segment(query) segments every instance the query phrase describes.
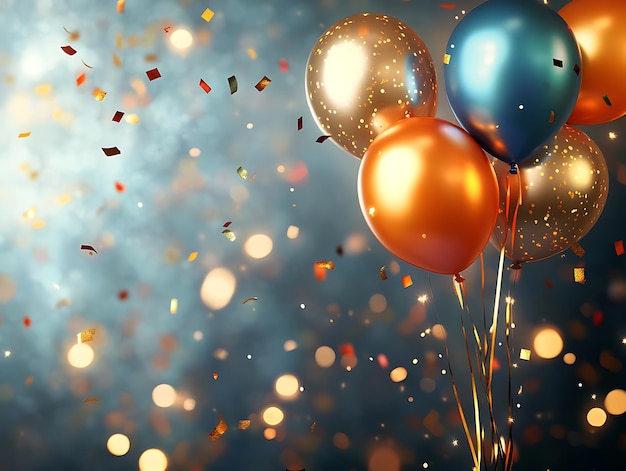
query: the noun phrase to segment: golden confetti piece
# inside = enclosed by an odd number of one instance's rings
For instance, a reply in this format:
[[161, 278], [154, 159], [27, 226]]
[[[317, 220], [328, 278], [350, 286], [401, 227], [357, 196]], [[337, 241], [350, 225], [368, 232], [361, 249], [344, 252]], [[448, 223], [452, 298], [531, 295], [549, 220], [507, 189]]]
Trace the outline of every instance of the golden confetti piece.
[[23, 132], [25, 133], [20, 133], [18, 134], [18, 138], [26, 138], [30, 136], [31, 134], [31, 132]]
[[260, 92], [264, 90], [271, 82], [271, 80], [266, 76], [264, 76], [255, 86], [256, 89]]
[[30, 376], [26, 378], [25, 383], [27, 385], [28, 385], [32, 384], [34, 377], [32, 376]]
[[526, 360], [526, 361], [530, 360], [531, 356], [531, 352], [529, 349], [525, 349], [523, 347], [520, 351], [520, 359], [522, 360]]
[[86, 78], [86, 74], [84, 73], [83, 72], [76, 80], [77, 87], [78, 86], [80, 86], [85, 82]]
[[122, 66], [122, 62], [118, 55], [117, 54], [113, 54], [112, 57], [113, 63], [116, 68], [120, 68]]
[[93, 341], [97, 329], [93, 328], [81, 332], [77, 334], [77, 343], [83, 343]]
[[69, 306], [72, 304], [71, 299], [67, 298], [63, 298], [56, 303], [55, 308], [56, 309], [60, 309], [60, 308]]
[[80, 34], [78, 31], [74, 32], [70, 32], [67, 28], [63, 27], [63, 28], [67, 34], [68, 32], [69, 38], [71, 41], [75, 41], [79, 39], [80, 38]]
[[247, 51], [248, 56], [253, 60], [257, 59], [257, 55], [256, 51], [252, 48], [248, 48]]
[[48, 83], [42, 83], [44, 84], [40, 84], [35, 87], [35, 93], [40, 96], [44, 96], [50, 94], [52, 91], [52, 85]]
[[583, 284], [586, 282], [585, 275], [584, 267], [576, 267], [573, 269], [574, 273], [574, 281], [577, 283]]
[[449, 54], [444, 54], [443, 61], [443, 63], [447, 65], [448, 64], [450, 63], [451, 55]]
[[386, 271], [386, 270], [385, 266], [382, 266], [379, 271], [380, 278], [383, 280], [387, 280], [388, 278]]
[[214, 441], [219, 439], [228, 429], [228, 426], [221, 418], [218, 423], [211, 433], [210, 431], [209, 438]]
[[26, 210], [23, 215], [23, 219], [32, 219], [36, 216], [37, 212], [37, 211], [36, 207], [32, 206]]
[[81, 61], [83, 64], [84, 65], [88, 68], [92, 69], [94, 68], [86, 63], [85, 62], [85, 61], [81, 59]]
[[335, 266], [334, 262], [330, 261], [319, 261], [315, 263], [315, 266], [320, 269], [334, 270]]
[[250, 297], [246, 299], [241, 303], [244, 304], [245, 304], [251, 301], [257, 301], [258, 299], [258, 297]]
[[98, 88], [95, 88], [92, 93], [96, 100], [99, 101], [103, 101], [107, 93], [104, 91]]
[[118, 0], [117, 3], [116, 9], [118, 13], [123, 13], [124, 11], [125, 4], [125, 0]]
[[616, 133], [612, 131], [608, 133], [608, 135], [609, 139], [613, 140], [617, 138], [617, 133]]
[[43, 228], [47, 225], [46, 224], [44, 220], [35, 220], [31, 225], [32, 228], [36, 230], [38, 230]]
[[246, 180], [247, 179], [249, 174], [247, 170], [240, 166], [240, 167], [237, 168], [237, 174], [244, 180]]
[[412, 277], [410, 275], [406, 275], [402, 277], [402, 283], [404, 288], [407, 288], [413, 285]]
[[67, 45], [68, 46], [62, 46], [61, 48], [67, 55], [71, 56], [75, 54], [76, 54], [77, 51], [73, 48], [71, 46]]
[[178, 306], [178, 302], [177, 298], [172, 298], [170, 301], [170, 314], [174, 315], [175, 314], [177, 313]]
[[197, 259], [198, 253], [199, 252], [191, 252], [188, 256], [187, 260], [188, 262], [192, 262]]
[[129, 114], [124, 117], [124, 120], [130, 124], [136, 124], [140, 122], [140, 119], [138, 115], [133, 113]]
[[623, 240], [618, 240], [620, 241], [615, 241], [614, 244], [615, 251], [617, 256], [620, 256], [624, 254], [625, 252], [624, 244]]
[[222, 231], [222, 233], [228, 240], [232, 242], [236, 240], [236, 235], [231, 231], [227, 229], [226, 229]]
[[578, 257], [582, 257], [584, 256], [586, 252], [582, 246], [578, 243], [576, 243], [570, 248]]
[[214, 13], [211, 9], [207, 8], [206, 8], [202, 14], [201, 17], [203, 19], [207, 22], [210, 22], [214, 15]]
[[241, 430], [246, 430], [250, 427], [251, 423], [251, 420], [245, 419], [247, 420], [239, 420], [238, 423], [238, 429]]
[[99, 402], [100, 399], [96, 397], [91, 397], [84, 400], [85, 403]]
[[311, 430], [309, 431], [314, 432], [315, 428], [316, 428], [317, 422], [315, 421], [311, 424], [310, 429]]

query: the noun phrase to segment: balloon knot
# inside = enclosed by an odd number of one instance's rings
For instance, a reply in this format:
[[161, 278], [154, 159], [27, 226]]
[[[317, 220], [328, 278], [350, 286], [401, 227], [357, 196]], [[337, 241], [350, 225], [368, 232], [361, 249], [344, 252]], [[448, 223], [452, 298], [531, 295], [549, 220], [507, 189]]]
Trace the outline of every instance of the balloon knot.
[[512, 162], [510, 169], [509, 168], [509, 173], [514, 175], [518, 173], [518, 171], [517, 164], [513, 163]]
[[458, 273], [456, 273], [455, 276], [455, 281], [459, 283], [462, 283], [466, 280]]
[[516, 262], [509, 267], [514, 270], [518, 270], [522, 269], [522, 265], [520, 263]]

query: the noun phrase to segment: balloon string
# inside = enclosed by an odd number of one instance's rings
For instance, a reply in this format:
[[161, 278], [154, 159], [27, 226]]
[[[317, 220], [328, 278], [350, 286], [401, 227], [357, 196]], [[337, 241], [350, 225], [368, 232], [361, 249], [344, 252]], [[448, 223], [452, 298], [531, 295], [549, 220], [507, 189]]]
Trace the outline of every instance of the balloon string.
[[[479, 471], [481, 459], [480, 450], [477, 453], [462, 404], [459, 395], [455, 377], [452, 369], [448, 344], [445, 336], [443, 336], [444, 347], [445, 349], [448, 368], [450, 375], [453, 392], [463, 427], [470, 450], [474, 464], [474, 470]], [[429, 273], [428, 279], [431, 297], [433, 299], [433, 303], [437, 320], [440, 324], [439, 313], [434, 301], [435, 299], [431, 279]], [[477, 397], [474, 393], [474, 404], [476, 410]], [[477, 435], [476, 439], [478, 444], [481, 437]], [[470, 363], [470, 370], [471, 368], [471, 361]]]
[[512, 369], [511, 356], [510, 339], [513, 311], [512, 313], [514, 300], [511, 296], [511, 292], [509, 289], [509, 294], [507, 299], [505, 319], [506, 323], [506, 328], [505, 332], [506, 338], [506, 345], [508, 369], [508, 440], [508, 444], [505, 455], [504, 471], [512, 470], [513, 444], [513, 426], [512, 387]]
[[522, 197], [521, 176], [519, 172], [517, 174], [518, 192], [518, 196], [517, 201], [514, 212], [511, 227], [511, 254], [515, 253], [514, 252], [514, 245], [516, 230], [517, 220], [519, 209], [522, 204]]
[[496, 335], [498, 315], [499, 306], [499, 302], [501, 294], [501, 287], [502, 283], [505, 249], [503, 245], [500, 251], [500, 255], [496, 285], [492, 323], [490, 330], [491, 338], [490, 338], [488, 367], [487, 384], [487, 389], [488, 393], [491, 393], [491, 386], [493, 378], [493, 366], [495, 351]]

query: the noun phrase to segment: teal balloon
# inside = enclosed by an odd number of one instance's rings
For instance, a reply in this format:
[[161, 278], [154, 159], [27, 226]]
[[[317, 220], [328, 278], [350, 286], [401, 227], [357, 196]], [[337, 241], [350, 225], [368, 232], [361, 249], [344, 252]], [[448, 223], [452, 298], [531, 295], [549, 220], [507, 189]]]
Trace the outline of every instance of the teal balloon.
[[582, 76], [580, 51], [574, 35], [564, 20], [553, 10], [536, 0], [490, 0], [470, 11], [459, 23], [450, 37], [444, 58], [444, 78], [449, 103], [458, 121], [478, 142], [486, 151], [503, 161], [512, 164], [517, 164], [528, 158], [547, 141], [556, 134], [569, 117], [576, 103]]

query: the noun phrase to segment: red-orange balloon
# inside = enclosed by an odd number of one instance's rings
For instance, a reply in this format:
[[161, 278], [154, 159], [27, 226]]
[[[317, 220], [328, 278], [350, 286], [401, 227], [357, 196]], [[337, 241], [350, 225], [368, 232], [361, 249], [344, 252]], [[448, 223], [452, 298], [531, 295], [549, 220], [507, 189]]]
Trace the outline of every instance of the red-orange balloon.
[[582, 60], [582, 81], [576, 105], [567, 122], [571, 124], [585, 125], [598, 124], [615, 120], [626, 114], [626, 55], [623, 48], [626, 43], [626, 3], [622, 0], [573, 0], [561, 9], [559, 13], [572, 29], [581, 50]]
[[499, 190], [495, 172], [487, 156], [476, 141], [462, 129], [444, 120], [428, 117], [415, 117], [401, 120], [373, 140], [361, 162], [358, 178], [358, 191], [360, 206], [366, 221], [375, 236], [392, 254], [413, 265], [432, 272], [447, 274], [456, 274], [471, 265], [486, 245], [494, 228], [498, 212]]

